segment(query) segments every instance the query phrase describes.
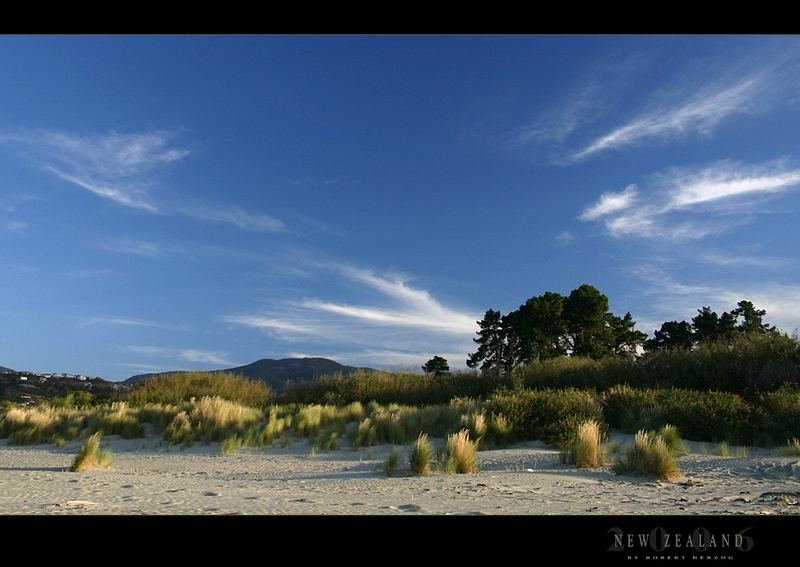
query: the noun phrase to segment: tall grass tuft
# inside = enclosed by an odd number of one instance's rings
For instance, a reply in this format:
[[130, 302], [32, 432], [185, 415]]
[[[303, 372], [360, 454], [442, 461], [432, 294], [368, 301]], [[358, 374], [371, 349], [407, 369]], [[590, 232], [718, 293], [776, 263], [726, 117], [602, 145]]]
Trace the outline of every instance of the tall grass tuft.
[[384, 466], [384, 472], [387, 477], [390, 477], [394, 475], [399, 461], [400, 455], [400, 451], [397, 447], [393, 447], [387, 458], [386, 462]]
[[681, 473], [678, 467], [674, 456], [669, 449], [663, 438], [657, 435], [640, 430], [635, 437], [634, 444], [629, 447], [624, 457], [615, 464], [614, 469], [619, 474], [632, 474], [642, 476], [655, 477], [660, 480], [673, 481], [681, 478]]
[[243, 439], [238, 435], [234, 435], [227, 438], [220, 442], [220, 450], [221, 454], [226, 455], [235, 454], [243, 445]]
[[787, 441], [788, 451], [790, 455], [800, 456], [800, 439], [797, 438], [793, 438]]
[[674, 456], [682, 456], [688, 454], [688, 447], [681, 437], [680, 432], [677, 427], [667, 424], [658, 431], [658, 435], [663, 439], [667, 447]]
[[729, 445], [727, 441], [723, 441], [718, 444], [717, 448], [719, 456], [724, 457], [730, 457], [731, 453]]
[[428, 434], [420, 433], [416, 441], [412, 447], [409, 462], [413, 474], [420, 476], [424, 476], [430, 474], [431, 470], [431, 461], [433, 457], [434, 451], [433, 447], [428, 438]]
[[102, 433], [96, 433], [89, 437], [87, 441], [79, 453], [75, 458], [70, 469], [71, 472], [82, 472], [94, 468], [107, 468], [110, 464], [110, 453], [99, 449], [100, 442], [102, 438]]
[[603, 436], [600, 423], [595, 420], [589, 420], [581, 423], [577, 428], [576, 435], [571, 450], [571, 460], [577, 468], [596, 468], [604, 466], [606, 462], [605, 452], [602, 444]]
[[442, 471], [448, 474], [469, 474], [478, 472], [477, 453], [477, 442], [469, 439], [469, 431], [464, 429], [459, 432], [449, 435], [446, 441], [440, 456], [440, 467]]

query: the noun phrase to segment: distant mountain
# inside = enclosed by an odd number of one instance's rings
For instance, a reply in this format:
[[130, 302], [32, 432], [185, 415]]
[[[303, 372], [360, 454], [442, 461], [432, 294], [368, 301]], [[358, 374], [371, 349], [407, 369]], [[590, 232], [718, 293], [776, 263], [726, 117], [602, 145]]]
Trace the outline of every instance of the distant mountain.
[[[340, 373], [344, 375], [348, 375], [360, 370], [371, 371], [374, 369], [346, 366], [329, 359], [321, 358], [287, 358], [278, 360], [272, 359], [262, 359], [247, 365], [233, 368], [211, 371], [235, 374], [263, 381], [272, 387], [278, 389], [283, 388], [289, 380], [297, 382], [304, 381], [309, 381], [320, 376]], [[135, 384], [148, 379], [156, 377], [173, 375], [181, 371], [135, 375], [124, 381], [128, 384]]]
[[1, 366], [0, 367], [0, 372], [15, 372], [12, 369]]

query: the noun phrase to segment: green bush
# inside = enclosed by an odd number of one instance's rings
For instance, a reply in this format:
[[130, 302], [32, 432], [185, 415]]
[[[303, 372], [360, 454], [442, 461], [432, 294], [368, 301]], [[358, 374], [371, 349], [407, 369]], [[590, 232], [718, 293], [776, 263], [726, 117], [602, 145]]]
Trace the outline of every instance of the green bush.
[[574, 416], [578, 418], [602, 420], [602, 407], [600, 399], [594, 391], [583, 391], [569, 388], [564, 390], [525, 390], [505, 391], [496, 394], [485, 403], [486, 412], [502, 415], [509, 421], [514, 437], [528, 439], [543, 439], [549, 442], [558, 438], [560, 429], [559, 423]]

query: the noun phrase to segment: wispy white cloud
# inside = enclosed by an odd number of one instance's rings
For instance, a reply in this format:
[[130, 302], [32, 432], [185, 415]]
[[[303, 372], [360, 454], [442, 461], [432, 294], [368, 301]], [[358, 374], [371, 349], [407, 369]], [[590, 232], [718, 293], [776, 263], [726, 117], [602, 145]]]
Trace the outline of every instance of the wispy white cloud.
[[790, 284], [778, 281], [744, 282], [736, 284], [688, 284], [675, 279], [663, 267], [645, 264], [631, 269], [629, 273], [645, 283], [645, 287], [640, 292], [647, 297], [646, 306], [639, 313], [643, 320], [651, 321], [650, 326], [643, 328], [649, 331], [659, 327], [661, 321], [672, 320], [691, 319], [701, 306], [710, 306], [719, 313], [733, 309], [739, 301], [744, 299], [752, 301], [758, 308], [765, 309], [767, 313], [765, 320], [786, 332], [790, 332], [800, 328], [800, 285]]
[[674, 187], [669, 196], [668, 206], [675, 209], [686, 208], [696, 205], [715, 202], [735, 197], [766, 193], [776, 193], [800, 186], [800, 168], [794, 169], [787, 168], [785, 160], [763, 164], [753, 165], [730, 161], [718, 162], [695, 173], [689, 172], [685, 173], [680, 169], [674, 169], [666, 175], [666, 182]]
[[582, 220], [595, 220], [599, 218], [628, 208], [635, 202], [638, 192], [636, 185], [632, 184], [620, 192], [607, 192], [603, 193], [595, 204], [585, 209], [581, 214], [579, 218]]
[[572, 156], [574, 161], [584, 160], [603, 151], [620, 148], [652, 139], [670, 137], [694, 132], [708, 136], [718, 124], [733, 114], [749, 112], [764, 84], [766, 77], [752, 76], [731, 85], [706, 87], [697, 92], [691, 99], [675, 106], [651, 110], [636, 117], [627, 123], [598, 138]]
[[794, 260], [788, 258], [767, 256], [756, 256], [744, 254], [732, 254], [716, 251], [698, 253], [695, 260], [700, 263], [704, 263], [722, 267], [733, 267], [738, 268], [742, 267], [768, 269], [773, 268], [782, 268], [794, 263]]
[[194, 349], [190, 349], [168, 348], [156, 346], [142, 345], [129, 345], [121, 348], [125, 351], [149, 357], [154, 357], [167, 358], [189, 362], [219, 365], [226, 365], [233, 366], [235, 363], [228, 359], [228, 353], [217, 351], [213, 351]]
[[604, 224], [610, 235], [617, 237], [629, 236], [678, 240], [699, 239], [726, 231], [751, 221], [754, 215], [768, 212], [763, 206], [764, 198], [800, 187], [800, 168], [792, 168], [787, 160], [779, 160], [758, 164], [749, 164], [725, 160], [699, 168], [673, 168], [653, 176], [647, 192], [639, 195], [632, 185], [619, 193], [603, 193], [597, 202], [583, 211], [579, 217], [585, 221], [604, 219]]
[[631, 55], [625, 55], [595, 62], [588, 65], [585, 75], [560, 92], [553, 93], [556, 100], [555, 105], [547, 108], [530, 121], [513, 129], [507, 137], [512, 146], [523, 146], [550, 143], [561, 146], [573, 135], [605, 115], [612, 106], [612, 102], [619, 97], [619, 92], [637, 72], [644, 68], [649, 56], [641, 52]]
[[248, 211], [236, 206], [189, 206], [180, 210], [185, 214], [192, 217], [210, 221], [226, 223], [244, 230], [260, 232], [281, 232], [286, 230], [285, 222], [266, 213]]
[[[318, 264], [318, 268], [329, 278], [331, 272], [340, 275], [339, 283], [372, 298], [370, 302], [356, 303], [317, 298], [283, 301], [267, 312], [243, 315], [227, 315], [222, 321], [261, 330], [283, 341], [311, 343], [318, 345], [319, 351], [361, 352], [368, 351], [417, 353], [432, 349], [442, 352], [461, 352], [458, 358], [466, 358], [467, 351], [475, 345], [471, 342], [481, 315], [446, 305], [426, 290], [411, 285], [407, 277], [396, 274], [381, 274], [346, 265]], [[361, 348], [352, 351], [354, 345]]]
[[276, 331], [280, 333], [297, 334], [317, 334], [321, 331], [318, 325], [296, 323], [289, 320], [270, 317], [247, 315], [232, 315], [223, 317], [223, 321], [229, 323], [269, 331]]
[[574, 234], [569, 231], [560, 231], [554, 238], [554, 243], [558, 246], [567, 246], [573, 242], [574, 242], [575, 238]]
[[78, 324], [82, 327], [91, 326], [112, 326], [135, 327], [144, 327], [166, 329], [182, 329], [186, 327], [156, 321], [120, 316], [99, 316], [85, 319]]
[[105, 269], [75, 269], [62, 272], [62, 275], [70, 278], [85, 279], [110, 276], [119, 274], [115, 270]]
[[179, 160], [189, 155], [190, 151], [171, 146], [172, 134], [163, 131], [123, 134], [114, 132], [105, 135], [83, 136], [71, 133], [55, 131], [38, 131], [0, 135], [0, 142], [10, 143], [24, 148], [40, 163], [44, 170], [67, 182], [120, 205], [155, 213], [160, 209], [150, 200], [148, 193], [156, 184], [155, 174], [165, 165]]
[[369, 271], [345, 266], [340, 269], [341, 273], [352, 281], [364, 284], [400, 304], [401, 309], [388, 309], [369, 306], [359, 306], [316, 300], [303, 301], [302, 306], [308, 309], [328, 312], [375, 324], [427, 329], [459, 335], [472, 335], [475, 329], [476, 314], [472, 314], [446, 307], [432, 297], [428, 291], [411, 287], [406, 280], [398, 276], [381, 276]]
[[98, 248], [111, 252], [146, 257], [157, 257], [163, 254], [161, 246], [153, 242], [140, 240], [126, 239], [120, 239], [98, 244]]
[[29, 226], [27, 222], [23, 221], [18, 221], [8, 221], [6, 224], [6, 228], [10, 231], [14, 232], [18, 232], [25, 231]]

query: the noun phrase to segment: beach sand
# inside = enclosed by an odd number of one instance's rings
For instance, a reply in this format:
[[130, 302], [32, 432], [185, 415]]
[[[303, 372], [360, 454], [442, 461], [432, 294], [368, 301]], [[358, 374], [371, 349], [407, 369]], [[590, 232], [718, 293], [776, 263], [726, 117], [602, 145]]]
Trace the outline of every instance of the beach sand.
[[[391, 446], [311, 452], [307, 440], [298, 440], [285, 448], [245, 449], [234, 455], [221, 456], [217, 445], [167, 449], [159, 438], [129, 440], [110, 437], [103, 440], [103, 447], [112, 451], [112, 468], [79, 473], [67, 472], [82, 443], [73, 442], [60, 449], [49, 445], [19, 447], [0, 440], [0, 514], [357, 514], [516, 514], [533, 515], [556, 514], [800, 514], [800, 461], [780, 450], [748, 449], [748, 457], [738, 458], [702, 454], [702, 445], [690, 442], [691, 453], [678, 460], [685, 477], [682, 482], [670, 483], [616, 475], [608, 469], [578, 470], [560, 462], [558, 451], [538, 442], [518, 444], [506, 449], [479, 452], [480, 474], [412, 477], [408, 465], [408, 446], [404, 447], [396, 477], [386, 478], [381, 470]], [[633, 436], [615, 435], [616, 442], [629, 443]]]

